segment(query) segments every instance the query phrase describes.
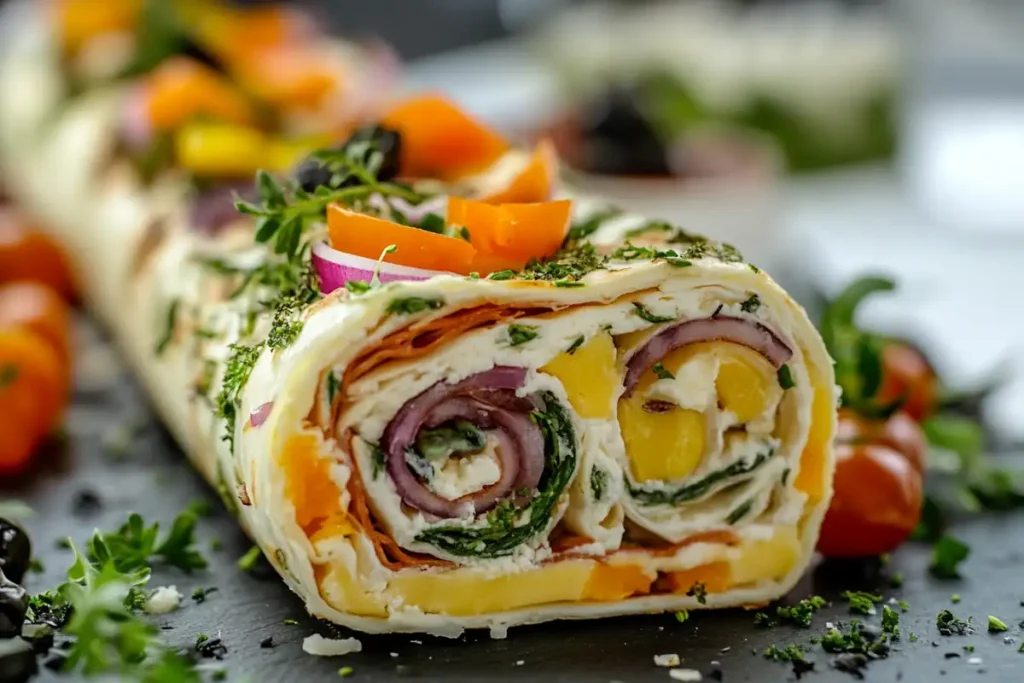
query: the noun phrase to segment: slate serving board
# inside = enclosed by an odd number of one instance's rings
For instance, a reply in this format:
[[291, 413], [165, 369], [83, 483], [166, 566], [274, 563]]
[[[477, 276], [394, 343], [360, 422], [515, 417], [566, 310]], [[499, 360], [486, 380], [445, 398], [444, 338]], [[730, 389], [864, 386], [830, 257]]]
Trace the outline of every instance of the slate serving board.
[[[812, 629], [755, 627], [750, 611], [694, 612], [686, 623], [678, 623], [671, 614], [581, 622], [563, 622], [511, 630], [505, 640], [492, 640], [486, 632], [469, 634], [455, 640], [413, 635], [359, 637], [365, 649], [360, 653], [338, 658], [311, 657], [300, 650], [304, 636], [330, 630], [304, 614], [301, 603], [265, 566], [253, 576], [237, 569], [236, 560], [252, 546], [150, 412], [143, 395], [94, 324], [83, 319], [80, 326], [79, 382], [64, 444], [51, 447], [42, 470], [27, 480], [0, 482], [0, 500], [13, 497], [26, 501], [36, 512], [25, 522], [46, 570], [27, 579], [30, 590], [48, 589], [60, 581], [72, 557], [56, 540], [71, 535], [80, 546], [94, 528], [115, 529], [132, 510], [166, 525], [193, 499], [209, 500], [214, 512], [200, 523], [201, 546], [211, 565], [208, 570], [187, 576], [175, 570], [157, 570], [150, 586], [175, 585], [186, 597], [179, 612], [157, 619], [169, 644], [190, 648], [200, 633], [221, 637], [228, 650], [223, 661], [207, 660], [203, 664], [227, 669], [228, 680], [261, 683], [339, 680], [338, 668], [352, 666], [351, 681], [545, 681], [569, 683], [671, 681], [668, 671], [653, 664], [655, 654], [678, 653], [685, 667], [702, 671], [705, 680], [742, 681], [773, 683], [795, 679], [789, 664], [766, 661], [760, 653], [770, 644], [804, 643], [824, 631], [826, 621], [845, 621], [852, 616], [839, 594], [845, 589], [883, 589], [884, 596], [909, 601], [911, 610], [902, 616], [903, 639], [890, 658], [872, 662], [863, 673], [867, 681], [952, 681], [1017, 682], [1024, 680], [1024, 654], [1018, 652], [1024, 615], [1024, 548], [1020, 514], [984, 516], [953, 529], [973, 547], [960, 581], [939, 581], [928, 577], [929, 547], [910, 543], [899, 550], [881, 576], [868, 565], [821, 565], [792, 594], [793, 599], [819, 594], [834, 603], [815, 616]], [[935, 613], [948, 607], [961, 617], [973, 616], [978, 633], [964, 637], [941, 637], [935, 629]], [[813, 645], [808, 654], [816, 669], [803, 678], [824, 683], [854, 680], [848, 674], [831, 668], [831, 657]], [[991, 613], [1011, 626], [1009, 633], [986, 633], [985, 625]], [[218, 588], [200, 605], [189, 598], [196, 587]], [[889, 589], [885, 576], [898, 571], [906, 578], [901, 589]], [[77, 679], [43, 670], [37, 680], [59, 682]], [[99, 506], [89, 506], [85, 491], [99, 498]], [[275, 647], [262, 649], [260, 642], [271, 636]], [[950, 604], [954, 592], [963, 598], [959, 605]], [[209, 549], [216, 538], [222, 549]], [[919, 638], [908, 643], [911, 631]]]

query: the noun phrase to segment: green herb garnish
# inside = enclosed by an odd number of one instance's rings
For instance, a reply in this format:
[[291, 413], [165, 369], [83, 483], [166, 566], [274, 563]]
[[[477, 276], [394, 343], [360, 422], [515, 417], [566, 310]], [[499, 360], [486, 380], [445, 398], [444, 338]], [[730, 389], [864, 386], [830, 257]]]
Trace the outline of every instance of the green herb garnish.
[[676, 620], [680, 623], [684, 623], [688, 621], [690, 615], [688, 610], [681, 610], [676, 612], [675, 611], [675, 616]]
[[652, 313], [644, 306], [638, 302], [633, 302], [634, 310], [635, 314], [644, 320], [650, 323], [655, 324], [670, 322], [676, 320], [676, 316], [659, 316]]
[[936, 625], [940, 634], [945, 636], [956, 635], [968, 635], [974, 631], [969, 619], [966, 621], [956, 618], [950, 610], [944, 609], [939, 612], [936, 617]]
[[855, 612], [863, 614], [875, 614], [874, 604], [883, 602], [882, 596], [858, 591], [844, 591], [840, 596], [849, 602], [851, 612]]
[[170, 531], [163, 539], [159, 538], [159, 523], [147, 527], [140, 515], [133, 513], [116, 532], [96, 532], [88, 543], [88, 554], [91, 561], [99, 565], [110, 563], [120, 572], [130, 572], [149, 567], [153, 561], [159, 559], [186, 572], [205, 568], [208, 564], [195, 548], [195, 528], [197, 517], [190, 511], [182, 512], [174, 521]]
[[[810, 626], [812, 621], [812, 617], [815, 612], [821, 609], [827, 604], [825, 600], [819, 596], [812, 596], [811, 598], [805, 599], [792, 606], [780, 606], [776, 608], [776, 613], [779, 620], [791, 622], [799, 626], [806, 628]], [[755, 615], [755, 624], [760, 625], [770, 625], [770, 620], [767, 614], [759, 613], [763, 614], [762, 623], [758, 623], [757, 615]]]
[[706, 585], [701, 582], [696, 582], [686, 591], [686, 596], [697, 598], [698, 603], [703, 605], [707, 603], [707, 592]]
[[652, 370], [656, 376], [660, 379], [669, 379], [667, 380], [675, 379], [675, 375], [671, 371], [667, 370], [661, 362], [657, 362], [652, 366]]
[[603, 469], [595, 467], [591, 470], [590, 483], [591, 494], [594, 501], [601, 501], [607, 488], [609, 480], [609, 473]]
[[727, 524], [732, 525], [738, 522], [751, 512], [754, 501], [753, 499], [749, 499], [731, 511], [725, 520]]
[[585, 336], [580, 334], [566, 350], [566, 354], [573, 355], [585, 342]]
[[237, 563], [238, 568], [245, 572], [251, 572], [256, 566], [262, 554], [262, 550], [257, 546], [252, 546], [244, 555], [240, 557]]
[[778, 381], [780, 386], [784, 391], [794, 387], [795, 383], [789, 366], [784, 364], [778, 369], [777, 374]]
[[945, 579], [952, 579], [959, 578], [958, 566], [968, 557], [970, 550], [968, 546], [952, 536], [942, 536], [933, 547], [930, 569], [931, 573], [938, 578]]
[[513, 323], [508, 325], [507, 332], [510, 346], [518, 346], [538, 338], [538, 327]]
[[169, 305], [166, 315], [164, 331], [159, 338], [155, 347], [155, 352], [157, 356], [161, 356], [169, 344], [173, 341], [177, 317], [181, 302], [179, 299], [174, 299]]
[[444, 306], [444, 300], [433, 298], [411, 297], [404, 298], [396, 298], [389, 302], [386, 311], [388, 314], [401, 315], [409, 315], [422, 312], [428, 310], [437, 310]]
[[994, 616], [990, 615], [988, 617], [988, 632], [1004, 632], [1009, 630], [1009, 628], [1005, 622]]
[[486, 444], [486, 437], [483, 431], [467, 420], [456, 420], [432, 429], [424, 428], [420, 430], [416, 438], [416, 451], [423, 457], [431, 461], [443, 461], [455, 455], [476, 453], [482, 450]]
[[759, 309], [761, 302], [757, 294], [754, 294], [740, 304], [741, 311], [748, 313], [756, 312]]

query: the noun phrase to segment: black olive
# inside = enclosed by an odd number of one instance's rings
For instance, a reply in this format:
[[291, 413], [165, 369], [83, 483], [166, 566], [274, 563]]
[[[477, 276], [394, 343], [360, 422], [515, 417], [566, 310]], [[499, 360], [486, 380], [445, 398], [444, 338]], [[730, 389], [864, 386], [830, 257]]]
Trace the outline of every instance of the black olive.
[[21, 581], [30, 564], [31, 554], [31, 543], [28, 536], [20, 526], [9, 520], [0, 517], [0, 570], [12, 581], [17, 582]]
[[634, 88], [615, 86], [584, 107], [585, 118], [581, 122], [580, 134], [583, 140], [583, 160], [584, 170], [596, 173], [614, 175], [644, 175], [663, 176], [671, 174], [667, 148], [637, 104], [638, 94]]
[[2, 571], [0, 571], [0, 638], [11, 638], [21, 634], [28, 608], [28, 597], [24, 588], [5, 577]]
[[[341, 151], [350, 150], [354, 144], [369, 143], [365, 152], [358, 157], [361, 162], [367, 163], [372, 152], [380, 152], [384, 158], [377, 172], [377, 180], [384, 182], [394, 179], [399, 173], [401, 138], [399, 132], [376, 125], [359, 128], [343, 143], [334, 149]], [[321, 186], [330, 186], [332, 173], [317, 160], [310, 158], [302, 162], [296, 171], [296, 179], [304, 191], [312, 192]], [[352, 177], [340, 183], [339, 188], [354, 185], [357, 181]]]
[[37, 673], [38, 669], [36, 659], [36, 655], [31, 644], [20, 638], [12, 638], [0, 641], [0, 681], [7, 683], [22, 683], [28, 680]]

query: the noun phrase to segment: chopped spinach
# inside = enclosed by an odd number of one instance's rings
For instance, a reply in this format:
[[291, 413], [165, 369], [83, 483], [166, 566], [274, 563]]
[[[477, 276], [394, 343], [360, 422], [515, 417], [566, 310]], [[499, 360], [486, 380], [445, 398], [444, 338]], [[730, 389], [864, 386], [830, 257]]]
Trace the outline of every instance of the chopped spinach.
[[688, 484], [684, 484], [674, 488], [662, 488], [646, 487], [642, 485], [634, 486], [630, 483], [627, 484], [629, 495], [645, 506], [666, 505], [678, 505], [695, 500], [711, 492], [716, 485], [725, 481], [750, 474], [765, 464], [774, 453], [773, 449], [766, 453], [760, 453], [749, 464], [745, 459], [741, 459], [719, 470], [708, 473], [702, 478]]

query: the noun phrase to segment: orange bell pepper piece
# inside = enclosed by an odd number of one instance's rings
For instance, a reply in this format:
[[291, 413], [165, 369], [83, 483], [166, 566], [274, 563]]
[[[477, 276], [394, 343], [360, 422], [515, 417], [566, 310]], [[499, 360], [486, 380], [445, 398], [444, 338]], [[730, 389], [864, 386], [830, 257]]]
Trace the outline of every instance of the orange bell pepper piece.
[[255, 118], [253, 109], [245, 97], [225, 79], [208, 67], [187, 57], [176, 57], [161, 64], [150, 76], [146, 84], [146, 110], [149, 122], [157, 131], [172, 130], [195, 116], [207, 116], [226, 122], [249, 126]]
[[342, 75], [330, 60], [326, 59], [318, 49], [305, 46], [284, 46], [259, 50], [240, 61], [236, 69], [240, 81], [247, 90], [257, 97], [274, 105], [288, 109], [316, 108], [329, 93], [337, 89], [342, 81]]
[[546, 258], [554, 254], [562, 244], [571, 219], [572, 201], [562, 200], [538, 203], [492, 205], [484, 202], [454, 197], [449, 197], [446, 221], [449, 225], [463, 226], [468, 229], [471, 243], [478, 252], [492, 261], [498, 258], [518, 265], [505, 267], [521, 268], [533, 258]]
[[410, 177], [427, 177], [452, 180], [480, 171], [494, 164], [509, 148], [509, 143], [500, 135], [472, 118], [450, 101], [438, 95], [426, 95], [412, 98], [399, 104], [383, 117], [382, 125], [399, 131], [402, 137], [401, 150], [401, 174]]
[[390, 263], [431, 270], [448, 271], [466, 275], [473, 271], [471, 265], [476, 252], [473, 246], [464, 240], [435, 233], [352, 211], [339, 204], [330, 204], [327, 213], [330, 243], [336, 250], [376, 260], [384, 250], [392, 244], [398, 248], [388, 259]]
[[141, 10], [142, 0], [104, 0], [100, 3], [95, 0], [58, 0], [51, 5], [54, 16], [54, 24], [65, 48], [70, 53], [75, 53], [93, 39], [102, 35], [130, 31], [135, 27]]
[[505, 188], [480, 198], [480, 200], [492, 204], [545, 202], [551, 199], [558, 174], [558, 159], [554, 145], [550, 140], [544, 139], [536, 146], [527, 164], [509, 183]]

